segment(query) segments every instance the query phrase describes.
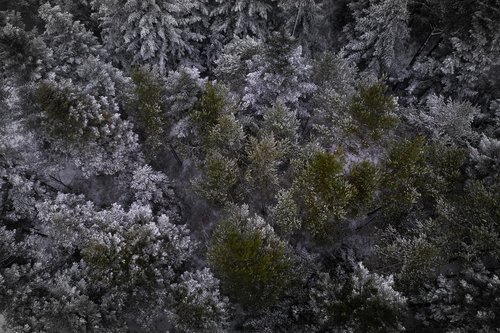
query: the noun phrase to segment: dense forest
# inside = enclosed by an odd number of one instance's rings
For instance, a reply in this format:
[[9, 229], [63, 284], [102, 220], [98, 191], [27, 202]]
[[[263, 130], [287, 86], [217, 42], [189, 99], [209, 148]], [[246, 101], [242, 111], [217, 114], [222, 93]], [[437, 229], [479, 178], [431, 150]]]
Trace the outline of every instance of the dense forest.
[[0, 332], [32, 333], [151, 332], [305, 332], [415, 332], [500, 332], [500, 1], [489, 0], [0, 0]]

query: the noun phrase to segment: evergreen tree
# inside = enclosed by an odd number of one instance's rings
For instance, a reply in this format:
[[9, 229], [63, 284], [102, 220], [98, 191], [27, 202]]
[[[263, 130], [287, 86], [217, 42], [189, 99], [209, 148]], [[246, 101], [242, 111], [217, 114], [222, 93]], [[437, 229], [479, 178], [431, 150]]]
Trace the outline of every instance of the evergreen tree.
[[58, 82], [43, 82], [39, 85], [34, 94], [35, 108], [32, 118], [33, 126], [36, 121], [38, 127], [34, 129], [40, 139], [49, 143], [51, 152], [69, 157], [74, 165], [88, 176], [100, 173], [105, 174], [113, 174], [133, 164], [132, 158], [138, 151], [137, 136], [132, 132], [130, 123], [121, 119], [116, 104], [104, 98], [97, 98], [90, 95], [82, 95], [78, 88], [66, 79]]
[[291, 0], [281, 0], [278, 5], [282, 10], [283, 20], [288, 31], [292, 37], [296, 37], [300, 44], [304, 47], [306, 52], [315, 51], [322, 46], [323, 46], [318, 35], [322, 33], [322, 28], [325, 28], [325, 14], [323, 10], [327, 6], [326, 2], [320, 2], [312, 0], [301, 0], [297, 1]]
[[91, 203], [78, 196], [59, 194], [55, 199], [36, 203], [38, 232], [28, 235], [9, 251], [21, 249], [20, 255], [24, 252], [23, 259], [1, 267], [0, 274], [2, 301], [2, 309], [15, 329], [31, 332], [42, 331], [124, 331], [131, 320], [145, 329], [152, 327], [153, 323], [172, 312], [174, 305], [166, 296], [179, 270], [192, 254], [193, 244], [185, 227], [174, 225], [166, 215], [154, 216], [148, 206], [134, 205], [127, 211], [117, 205], [105, 210], [99, 210]]
[[144, 65], [149, 64], [162, 73], [189, 59], [196, 59], [197, 55], [195, 44], [204, 38], [199, 32], [195, 30], [194, 25], [202, 19], [198, 16], [192, 14], [198, 10], [202, 3], [198, 1], [175, 0], [163, 1], [150, 0], [144, 1], [131, 0], [124, 3], [114, 0], [94, 0], [92, 3], [99, 21], [105, 46], [114, 55], [114, 59], [127, 67], [131, 65]]
[[265, 108], [268, 108], [276, 103], [293, 108], [298, 108], [299, 116], [305, 117], [308, 113], [301, 104], [315, 89], [315, 85], [311, 81], [311, 72], [312, 68], [307, 61], [302, 55], [302, 49], [290, 36], [285, 33], [275, 33], [267, 42], [262, 51], [251, 58], [247, 63], [246, 85], [243, 92], [242, 101], [243, 107], [252, 110], [257, 114], [262, 114]]
[[212, 274], [208, 268], [192, 273], [186, 272], [181, 275], [179, 283], [172, 285], [174, 296], [176, 300], [175, 312], [178, 316], [176, 328], [184, 332], [225, 332], [228, 325], [227, 321], [228, 313], [228, 302], [227, 298], [221, 296], [219, 290], [219, 282]]
[[498, 328], [499, 320], [498, 316], [499, 302], [498, 296], [500, 285], [498, 276], [480, 267], [473, 267], [455, 277], [448, 277], [441, 275], [433, 284], [428, 286], [414, 301], [417, 306], [423, 302], [430, 303], [430, 306], [422, 307], [416, 317], [422, 323], [423, 328], [439, 330], [443, 332], [469, 331], [484, 332], [493, 331]]
[[291, 276], [292, 261], [287, 253], [286, 244], [277, 237], [271, 227], [259, 216], [250, 216], [247, 205], [233, 209], [228, 217], [221, 221], [213, 237], [213, 241], [209, 249], [208, 256], [216, 274], [221, 280], [221, 287], [231, 298], [247, 308], [254, 309], [261, 309], [272, 304], [283, 295], [290, 282]]
[[260, 38], [266, 37], [273, 27], [273, 14], [275, 16], [276, 0], [259, 0], [255, 1], [243, 0], [232, 0], [228, 1], [220, 0], [216, 0], [212, 9], [211, 16], [213, 16], [211, 29], [214, 39], [211, 43], [220, 43], [220, 45], [226, 44], [231, 38], [236, 37], [243, 38], [249, 36]]
[[358, 1], [353, 2], [355, 24], [349, 32], [350, 38], [343, 52], [348, 59], [360, 65], [362, 69], [371, 71], [378, 75], [383, 74], [402, 75], [396, 72], [401, 69], [400, 59], [405, 55], [398, 53], [405, 50], [406, 44], [409, 36], [408, 25], [409, 16], [407, 0], [370, 0], [368, 6], [362, 9], [355, 10], [358, 5]]
[[398, 332], [406, 330], [403, 325], [406, 303], [406, 298], [394, 289], [393, 276], [385, 277], [375, 273], [371, 273], [360, 263], [354, 267], [354, 272], [349, 275], [332, 276], [327, 273], [321, 274], [316, 285], [311, 289], [310, 300], [310, 305], [315, 318], [315, 331], [322, 331], [377, 332]]

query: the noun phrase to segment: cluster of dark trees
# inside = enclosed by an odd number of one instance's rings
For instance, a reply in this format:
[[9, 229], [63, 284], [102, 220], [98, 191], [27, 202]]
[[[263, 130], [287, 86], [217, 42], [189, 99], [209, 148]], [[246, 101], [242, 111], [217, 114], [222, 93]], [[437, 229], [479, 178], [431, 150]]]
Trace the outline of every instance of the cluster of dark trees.
[[0, 2], [0, 332], [81, 332], [498, 332], [500, 325], [500, 4], [497, 0], [21, 0]]

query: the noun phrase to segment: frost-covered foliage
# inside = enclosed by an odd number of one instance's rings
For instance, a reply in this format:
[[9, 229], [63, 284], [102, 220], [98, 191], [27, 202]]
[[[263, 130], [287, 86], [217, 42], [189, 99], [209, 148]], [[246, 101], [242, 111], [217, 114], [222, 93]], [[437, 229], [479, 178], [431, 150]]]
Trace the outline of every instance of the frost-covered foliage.
[[[379, 74], [389, 73], [394, 74], [398, 67], [401, 57], [404, 53], [409, 33], [408, 28], [408, 21], [409, 17], [408, 8], [408, 0], [370, 0], [368, 6], [360, 11], [354, 13], [355, 22], [351, 30], [347, 33], [351, 34], [350, 40], [345, 47], [344, 53], [348, 59], [357, 63], [362, 67]], [[358, 2], [354, 0], [354, 5]]]
[[326, 18], [324, 10], [326, 6], [326, 2], [319, 2], [312, 0], [279, 0], [278, 5], [283, 11], [284, 22], [287, 30], [291, 36], [296, 37], [303, 46], [305, 46], [308, 51], [317, 47], [319, 43], [321, 43], [319, 36], [321, 33], [321, 29]]
[[257, 0], [253, 1], [249, 0], [216, 0], [211, 13], [214, 18], [212, 25], [210, 29], [219, 41], [223, 43], [229, 38], [235, 37], [252, 36], [259, 38], [267, 36], [270, 30], [269, 27], [273, 25], [273, 17], [275, 13], [276, 0]]
[[192, 332], [492, 332], [499, 329], [498, 272], [500, 257], [500, 3], [495, 0], [21, 0], [0, 2], [0, 330], [28, 333], [104, 332], [171, 333]]
[[469, 269], [455, 277], [439, 276], [432, 285], [428, 285], [414, 301], [417, 305], [422, 302], [431, 304], [425, 310], [417, 314], [416, 318], [422, 321], [424, 325], [430, 329], [436, 329], [443, 332], [465, 332], [469, 331], [482, 332], [490, 332], [498, 329], [498, 313], [500, 305], [499, 291], [500, 285], [500, 280], [497, 275], [489, 273], [482, 268]]
[[124, 2], [113, 0], [93, 0], [93, 6], [96, 11], [102, 32], [104, 42], [116, 60], [128, 65], [151, 65], [161, 72], [171, 69], [181, 62], [186, 62], [186, 58], [196, 59], [197, 51], [194, 46], [195, 42], [201, 41], [204, 37], [194, 29], [194, 25], [202, 19], [198, 16], [193, 14], [202, 5], [200, 1], [177, 0], [160, 1], [152, 0], [144, 1], [132, 0]]
[[354, 272], [350, 273], [347, 278], [343, 276], [332, 276], [328, 273], [321, 274], [316, 285], [312, 288], [310, 299], [311, 310], [316, 318], [315, 331], [330, 330], [344, 332], [400, 332], [406, 330], [403, 325], [406, 303], [406, 298], [399, 292], [394, 289], [393, 276], [386, 277], [370, 272], [361, 262], [354, 267]]
[[198, 192], [207, 200], [216, 204], [221, 205], [231, 202], [234, 194], [234, 186], [238, 183], [239, 171], [236, 160], [232, 158], [224, 156], [217, 152], [215, 152], [208, 155], [204, 162], [202, 169], [205, 172], [203, 176], [195, 180], [193, 184], [197, 192]]
[[[312, 67], [303, 56], [301, 47], [286, 33], [274, 33], [266, 43], [251, 38], [234, 40], [224, 48], [224, 51], [216, 62], [218, 66], [216, 71], [219, 77], [231, 85], [232, 90], [239, 93], [237, 98], [241, 100], [242, 107], [251, 113], [260, 114], [265, 113], [265, 109], [270, 107], [277, 103], [282, 105], [296, 108], [301, 106], [301, 102], [316, 89], [311, 80]], [[303, 107], [298, 109], [305, 113]]]
[[28, 79], [39, 76], [38, 72], [42, 70], [41, 61], [51, 54], [50, 50], [45, 45], [41, 36], [33, 32], [26, 31], [26, 26], [23, 21], [21, 13], [13, 11], [8, 11], [4, 12], [0, 12], [0, 21], [1, 23], [0, 36], [1, 53], [0, 54], [2, 74], [2, 80], [15, 81], [22, 79]]
[[42, 81], [34, 92], [35, 112], [31, 121], [33, 127], [40, 139], [49, 143], [51, 152], [69, 157], [76, 167], [82, 170], [85, 175], [89, 176], [95, 174], [112, 174], [124, 170], [131, 165], [131, 155], [138, 153], [139, 149], [136, 135], [132, 130], [132, 125], [120, 117], [118, 105], [104, 97], [98, 98], [88, 94], [83, 94], [69, 80], [58, 81]]
[[478, 147], [470, 147], [471, 151], [471, 158], [474, 163], [474, 167], [477, 172], [483, 177], [490, 178], [492, 182], [498, 181], [500, 178], [500, 140], [494, 139], [482, 134]]
[[272, 135], [268, 136], [264, 136], [259, 140], [251, 137], [247, 152], [249, 164], [245, 177], [251, 189], [258, 192], [265, 198], [266, 194], [273, 191], [278, 185], [278, 168], [280, 164], [283, 153], [280, 148], [279, 144]]
[[451, 99], [447, 100], [442, 96], [432, 95], [427, 98], [426, 105], [426, 110], [419, 109], [410, 116], [415, 123], [415, 127], [420, 127], [423, 131], [427, 131], [432, 139], [454, 145], [462, 145], [469, 140], [473, 140], [475, 135], [472, 130], [472, 123], [475, 116], [478, 112], [469, 102], [456, 102]]
[[428, 278], [434, 273], [434, 268], [443, 261], [442, 252], [444, 249], [444, 240], [440, 238], [436, 231], [436, 221], [428, 221], [424, 222], [418, 222], [411, 234], [407, 235], [401, 235], [395, 228], [391, 226], [385, 230], [381, 238], [380, 244], [377, 248], [377, 254], [384, 263], [395, 265], [398, 269], [396, 278], [401, 290], [418, 287]]
[[164, 95], [164, 103], [167, 110], [169, 125], [171, 125], [171, 136], [182, 138], [187, 136], [186, 130], [186, 113], [193, 108], [198, 100], [199, 95], [203, 92], [206, 83], [206, 79], [201, 78], [199, 72], [196, 68], [186, 67], [182, 67], [175, 71], [170, 71], [163, 85], [165, 90]]
[[[15, 245], [11, 235], [3, 229], [2, 238], [6, 238], [6, 251], [14, 259], [2, 267], [0, 273], [2, 284], [2, 310], [6, 311], [7, 319], [27, 332], [36, 331], [120, 331], [126, 327], [126, 320], [132, 320], [145, 328], [163, 316], [167, 315], [174, 301], [166, 298], [170, 284], [176, 280], [177, 271], [190, 257], [194, 248], [187, 228], [172, 224], [166, 215], [154, 216], [150, 208], [139, 204], [132, 205], [128, 211], [117, 205], [101, 211], [91, 203], [78, 196], [60, 194], [53, 200], [46, 200], [36, 205], [37, 213], [38, 232]], [[217, 295], [217, 285], [208, 287]], [[27, 256], [22, 260], [18, 257], [23, 251]]]
[[[315, 86], [311, 81], [310, 77], [312, 68], [307, 61], [302, 55], [302, 48], [295, 43], [288, 35], [279, 33], [272, 36], [267, 42], [262, 51], [251, 58], [247, 63], [246, 85], [242, 96], [243, 107], [252, 109], [259, 113], [263, 113], [262, 108], [269, 107], [276, 103], [296, 108], [300, 106], [300, 102], [315, 90]], [[306, 110], [299, 109], [302, 113], [306, 113]]]
[[177, 328], [184, 332], [225, 332], [228, 325], [227, 321], [228, 315], [228, 299], [220, 295], [219, 288], [219, 281], [212, 274], [208, 268], [193, 273], [187, 272], [181, 275], [179, 283], [172, 285], [174, 296], [177, 302], [175, 312], [178, 317], [177, 322]]

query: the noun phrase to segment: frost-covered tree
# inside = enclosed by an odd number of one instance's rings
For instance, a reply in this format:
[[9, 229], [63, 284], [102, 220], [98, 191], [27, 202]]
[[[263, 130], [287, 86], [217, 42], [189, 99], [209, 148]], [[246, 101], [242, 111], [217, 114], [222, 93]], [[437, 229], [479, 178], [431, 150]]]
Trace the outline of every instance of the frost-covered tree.
[[50, 55], [50, 51], [45, 44], [41, 36], [32, 31], [27, 31], [20, 12], [6, 11], [8, 12], [0, 12], [0, 53], [2, 80], [6, 83], [10, 82], [10, 84], [19, 83], [23, 84], [27, 81], [40, 75], [39, 71], [42, 69], [41, 62]]
[[216, 67], [214, 71], [218, 79], [222, 80], [225, 84], [229, 85], [231, 92], [241, 95], [246, 84], [245, 82], [245, 78], [248, 72], [247, 63], [253, 57], [260, 52], [262, 45], [257, 39], [249, 37], [243, 38], [235, 38], [221, 49], [220, 53], [215, 61]]
[[193, 26], [202, 19], [194, 14], [199, 8], [202, 3], [198, 1], [176, 0], [161, 1], [151, 0], [146, 1], [130, 0], [124, 3], [116, 0], [93, 0], [92, 4], [100, 23], [104, 44], [113, 55], [115, 59], [127, 67], [131, 65], [151, 65], [162, 73], [173, 68], [181, 62], [189, 63], [189, 59], [196, 59], [198, 51], [195, 47], [195, 43], [200, 41], [204, 38]]
[[277, 104], [294, 108], [303, 107], [299, 109], [301, 117], [306, 113], [301, 102], [305, 99], [315, 90], [315, 86], [311, 81], [312, 68], [308, 61], [302, 54], [302, 49], [286, 32], [272, 34], [267, 43], [250, 38], [237, 39], [226, 46], [216, 62], [218, 66], [216, 70], [217, 76], [228, 83], [236, 98], [247, 113], [260, 115], [264, 114], [266, 109]]
[[320, 142], [328, 147], [345, 141], [343, 131], [347, 126], [350, 121], [350, 117], [344, 112], [347, 110], [355, 93], [356, 76], [356, 69], [340, 56], [340, 55], [326, 52], [319, 56], [315, 61], [313, 65], [313, 81], [318, 88], [313, 97], [314, 113], [312, 121], [314, 130]]
[[80, 89], [82, 94], [88, 94], [98, 98], [105, 98], [110, 103], [119, 103], [115, 99], [123, 96], [128, 85], [129, 81], [120, 70], [112, 66], [108, 61], [108, 53], [99, 42], [97, 37], [90, 32], [83, 24], [75, 20], [71, 14], [62, 11], [59, 6], [51, 7], [48, 3], [39, 8], [39, 14], [44, 24], [42, 36], [46, 46], [51, 50], [51, 54], [43, 59], [42, 68], [42, 79], [55, 81], [62, 80], [69, 80]]
[[457, 102], [450, 99], [448, 100], [441, 96], [434, 95], [430, 95], [427, 100], [425, 109], [421, 107], [409, 114], [409, 120], [413, 123], [416, 128], [422, 129], [423, 132], [427, 132], [433, 140], [444, 142], [454, 145], [463, 145], [469, 141], [474, 140], [475, 136], [472, 129], [472, 122], [479, 111], [468, 102]]
[[276, 196], [277, 204], [270, 210], [270, 216], [273, 226], [277, 232], [281, 235], [286, 235], [292, 233], [297, 230], [301, 228], [301, 221], [298, 207], [293, 197], [293, 193], [290, 191], [280, 190]]
[[153, 170], [149, 165], [142, 165], [135, 169], [131, 175], [131, 179], [128, 185], [132, 193], [134, 202], [143, 204], [144, 205], [149, 205], [153, 208], [155, 212], [160, 213], [167, 214], [172, 217], [177, 217], [178, 212], [177, 212], [175, 196], [170, 181], [166, 175], [161, 172]]
[[22, 259], [1, 266], [0, 272], [2, 307], [11, 326], [27, 332], [50, 331], [74, 331], [119, 332], [127, 329], [127, 325], [134, 324], [147, 330], [156, 321], [173, 316], [173, 301], [168, 298], [171, 283], [175, 282], [179, 270], [192, 254], [193, 244], [185, 227], [173, 224], [167, 215], [154, 216], [149, 207], [135, 204], [127, 211], [118, 205], [102, 210], [78, 196], [60, 194], [56, 197], [36, 204], [38, 232], [29, 234], [19, 243], [25, 254]]
[[57, 332], [394, 332], [399, 331], [490, 332], [498, 328], [498, 264], [500, 260], [500, 102], [499, 69], [500, 3], [496, 0], [21, 0], [0, 2], [0, 329], [26, 333]]
[[498, 57], [500, 50], [498, 46], [500, 12], [496, 1], [483, 1], [479, 2], [466, 0], [461, 2], [426, 0], [417, 7], [414, 15], [416, 27], [422, 26], [416, 33], [426, 37], [420, 49], [415, 55], [413, 63], [413, 79], [411, 85], [413, 91], [418, 94], [421, 90], [437, 93], [460, 100], [465, 99], [484, 102], [498, 97], [498, 91], [493, 83], [498, 63]]
[[498, 313], [500, 309], [500, 300], [498, 296], [500, 291], [500, 280], [498, 276], [480, 267], [472, 267], [454, 277], [448, 277], [441, 275], [433, 284], [429, 284], [413, 301], [417, 307], [424, 302], [429, 305], [420, 307], [416, 317], [425, 329], [431, 329], [443, 332], [458, 332], [462, 331], [489, 332], [496, 330], [499, 322]]
[[81, 22], [90, 30], [96, 32], [98, 31], [98, 22], [92, 17], [92, 13], [91, 0], [56, 0], [52, 2], [52, 3], [60, 6], [64, 11], [72, 14], [75, 18], [77, 20]]
[[62, 157], [69, 158], [68, 162], [81, 170], [87, 176], [95, 174], [113, 174], [133, 164], [139, 148], [136, 135], [132, 131], [130, 123], [121, 119], [117, 104], [103, 97], [97, 98], [91, 95], [82, 94], [77, 87], [68, 80], [58, 80], [58, 82], [50, 81], [45, 81], [39, 84], [34, 94], [35, 109], [32, 117], [33, 128], [40, 139], [50, 144], [50, 151]]
[[500, 140], [495, 139], [482, 134], [479, 144], [477, 148], [470, 146], [470, 152], [471, 158], [474, 164], [474, 170], [478, 173], [479, 177], [483, 178], [484, 177], [488, 179], [490, 183], [498, 182], [500, 178]]
[[[348, 31], [350, 38], [343, 52], [348, 59], [358, 64], [364, 70], [371, 71], [378, 75], [383, 74], [402, 75], [396, 71], [401, 70], [401, 65], [400, 61], [404, 58], [407, 42], [409, 35], [408, 22], [409, 18], [408, 5], [408, 0], [370, 0], [368, 6], [360, 10], [354, 10], [354, 16], [355, 22], [352, 27], [352, 31]], [[353, 6], [358, 5], [358, 1], [354, 1]]]
[[99, 173], [112, 174], [132, 164], [131, 158], [138, 155], [138, 144], [129, 122], [123, 120], [120, 115], [119, 100], [128, 81], [120, 71], [106, 62], [107, 53], [98, 42], [97, 38], [80, 23], [74, 21], [72, 15], [61, 11], [60, 7], [43, 4], [38, 11], [43, 24], [43, 30], [39, 39], [49, 52], [38, 60], [39, 68], [30, 84], [16, 88], [12, 106], [22, 111], [23, 125], [35, 135], [40, 143], [45, 142], [44, 152], [70, 160], [62, 163], [49, 163], [55, 168], [64, 168], [67, 164], [82, 170], [86, 176]]
[[322, 273], [319, 277], [317, 284], [312, 288], [310, 295], [310, 306], [315, 319], [313, 325], [315, 331], [364, 332], [400, 332], [406, 330], [403, 325], [406, 306], [406, 298], [399, 292], [394, 289], [394, 281], [392, 276], [384, 276], [371, 272], [360, 262], [351, 274], [336, 274]]
[[211, 13], [212, 19], [212, 23], [211, 30], [213, 35], [213, 39], [212, 43], [219, 43], [223, 45], [229, 40], [234, 37], [245, 37], [250, 36], [260, 38], [266, 37], [272, 29], [274, 25], [273, 16], [277, 14], [275, 12], [277, 0], [258, 0], [254, 1], [246, 0], [215, 0]]
[[437, 221], [430, 220], [425, 222], [415, 221], [413, 227], [408, 233], [403, 235], [390, 225], [381, 236], [380, 243], [376, 248], [376, 252], [384, 266], [392, 266], [398, 268], [391, 270], [396, 272], [396, 283], [399, 290], [410, 290], [414, 289], [418, 290], [422, 285], [435, 275], [437, 270], [445, 261], [445, 239], [439, 236], [438, 229], [439, 226]]
[[292, 156], [298, 148], [299, 140], [299, 120], [297, 117], [297, 112], [290, 109], [285, 106], [277, 104], [273, 106], [270, 110], [265, 113], [263, 121], [260, 127], [260, 130], [263, 136], [272, 135], [278, 142], [280, 147], [285, 155]]
[[192, 110], [198, 101], [199, 96], [203, 93], [206, 85], [206, 79], [200, 77], [200, 72], [196, 68], [188, 67], [182, 67], [175, 71], [170, 71], [164, 81], [163, 87], [164, 91], [164, 103], [167, 115], [167, 121], [170, 128], [170, 136], [174, 139], [179, 139], [186, 138], [189, 134], [189, 111]]
[[278, 3], [278, 7], [283, 11], [282, 16], [287, 30], [291, 36], [296, 37], [300, 44], [304, 46], [305, 51], [314, 51], [325, 44], [320, 41], [319, 36], [323, 33], [322, 28], [325, 28], [324, 22], [326, 18], [324, 10], [326, 6], [326, 2], [310, 0], [301, 0], [297, 1], [293, 0], [280, 0]]
[[246, 85], [243, 92], [242, 101], [242, 106], [258, 114], [263, 114], [266, 108], [272, 106], [276, 103], [293, 108], [298, 108], [299, 116], [305, 117], [308, 112], [300, 103], [305, 99], [316, 89], [315, 85], [311, 82], [311, 75], [312, 67], [303, 56], [301, 46], [297, 46], [296, 42], [286, 33], [274, 33], [264, 46], [261, 52], [252, 57], [247, 63]]
[[229, 314], [228, 299], [220, 294], [219, 287], [219, 281], [212, 274], [208, 268], [193, 273], [189, 272], [183, 273], [180, 278], [180, 282], [172, 285], [173, 294], [176, 301], [175, 310], [177, 317], [176, 326], [180, 331], [197, 333], [202, 332], [226, 332], [228, 324], [227, 320]]
[[209, 153], [200, 168], [203, 172], [203, 175], [194, 180], [193, 184], [196, 191], [202, 195], [207, 200], [217, 205], [223, 205], [235, 201], [237, 194], [236, 187], [239, 181], [240, 171], [236, 159], [230, 157], [226, 157], [217, 152]]

